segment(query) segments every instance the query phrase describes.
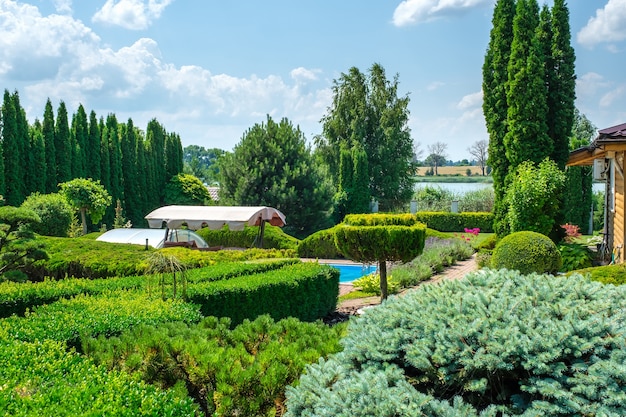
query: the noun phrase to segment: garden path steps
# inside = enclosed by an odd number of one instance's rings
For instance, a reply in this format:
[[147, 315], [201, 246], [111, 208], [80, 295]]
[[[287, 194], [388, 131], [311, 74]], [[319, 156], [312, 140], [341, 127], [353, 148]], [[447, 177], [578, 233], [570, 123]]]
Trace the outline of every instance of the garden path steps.
[[[428, 280], [424, 281], [413, 287], [403, 290], [400, 294], [410, 291], [422, 285], [440, 282], [444, 280], [459, 279], [471, 272], [478, 270], [476, 258], [476, 253], [466, 260], [457, 262], [456, 264], [446, 268], [442, 273], [435, 275]], [[359, 314], [359, 310], [380, 304], [380, 296], [346, 300], [340, 303], [337, 308], [337, 312], [354, 315]], [[340, 284], [340, 296], [354, 290], [351, 284]]]

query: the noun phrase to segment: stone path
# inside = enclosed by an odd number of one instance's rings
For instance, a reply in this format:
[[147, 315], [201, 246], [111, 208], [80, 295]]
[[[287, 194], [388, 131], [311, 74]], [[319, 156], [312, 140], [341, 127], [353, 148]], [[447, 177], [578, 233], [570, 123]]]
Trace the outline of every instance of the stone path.
[[[429, 280], [421, 282], [416, 286], [402, 291], [404, 292], [409, 291], [422, 285], [436, 283], [445, 280], [462, 278], [467, 274], [478, 269], [476, 261], [476, 254], [464, 261], [459, 261], [454, 265], [447, 268], [441, 273], [434, 276]], [[380, 304], [380, 297], [376, 296], [343, 301], [339, 304], [337, 310], [338, 313], [353, 315], [357, 314], [360, 309]], [[340, 296], [354, 290], [351, 284], [340, 284]]]

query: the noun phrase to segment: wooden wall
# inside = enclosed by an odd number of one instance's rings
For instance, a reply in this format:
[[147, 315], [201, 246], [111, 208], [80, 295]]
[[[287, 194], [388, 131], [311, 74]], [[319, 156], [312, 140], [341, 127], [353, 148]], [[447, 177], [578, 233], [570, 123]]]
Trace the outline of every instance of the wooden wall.
[[622, 167], [623, 169], [624, 152], [620, 152], [616, 155], [616, 159], [615, 163], [620, 166], [616, 166], [614, 175], [615, 181], [615, 212], [613, 218], [613, 242], [612, 247], [617, 249], [621, 244], [621, 248], [619, 259], [615, 259], [616, 263], [620, 263], [624, 261], [624, 243], [626, 240], [625, 215], [625, 180], [623, 175], [619, 172]]

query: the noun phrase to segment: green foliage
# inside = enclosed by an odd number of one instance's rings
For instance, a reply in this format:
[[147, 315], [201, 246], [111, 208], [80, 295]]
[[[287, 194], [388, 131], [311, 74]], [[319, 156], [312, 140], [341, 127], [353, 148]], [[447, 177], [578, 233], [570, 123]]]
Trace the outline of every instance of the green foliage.
[[609, 265], [594, 267], [590, 267], [568, 272], [567, 275], [578, 274], [586, 276], [591, 280], [605, 284], [622, 285], [626, 284], [626, 264], [615, 264], [613, 265]]
[[65, 196], [69, 203], [80, 212], [83, 228], [83, 235], [87, 233], [87, 229], [86, 214], [89, 214], [92, 222], [97, 223], [101, 220], [107, 208], [112, 202], [112, 198], [99, 181], [95, 181], [91, 179], [79, 178], [59, 184], [60, 193]]
[[217, 183], [219, 171], [217, 167], [219, 158], [225, 154], [225, 151], [220, 149], [214, 148], [205, 149], [204, 147], [196, 145], [190, 145], [183, 148], [183, 156], [184, 172], [188, 174], [192, 174], [208, 184]]
[[287, 385], [294, 383], [307, 365], [340, 350], [339, 339], [343, 326], [331, 328], [319, 323], [303, 323], [291, 317], [275, 323], [268, 315], [257, 317], [253, 322], [247, 320], [232, 330], [228, 319], [207, 318], [198, 324], [171, 323], [154, 327], [142, 327], [111, 339], [89, 339], [84, 342], [84, 351], [98, 364], [102, 364], [112, 370], [122, 370], [140, 376], [143, 381], [164, 388], [183, 386], [187, 394], [195, 400], [205, 415], [230, 415], [255, 416], [280, 415], [284, 408], [284, 390]]
[[0, 391], [0, 408], [4, 415], [16, 417], [49, 416], [86, 416], [105, 415], [125, 417], [146, 416], [161, 416], [184, 417], [195, 415], [197, 408], [191, 399], [177, 396], [172, 392], [167, 392], [140, 381], [124, 372], [116, 371], [108, 371], [102, 366], [96, 366], [89, 360], [73, 352], [67, 352], [65, 344], [49, 340], [31, 342], [10, 341], [0, 342], [0, 379], [3, 385]]
[[555, 244], [546, 236], [536, 232], [527, 231], [513, 233], [501, 239], [497, 244], [493, 252], [491, 260], [491, 266], [496, 269], [504, 268], [519, 271], [523, 274], [534, 273], [555, 273], [561, 269], [562, 265], [562, 260], [559, 252]]
[[205, 282], [189, 286], [188, 295], [190, 302], [200, 305], [203, 316], [230, 317], [233, 324], [238, 324], [247, 319], [253, 319], [260, 315], [269, 314], [276, 320], [288, 317], [296, 317], [303, 321], [313, 321], [324, 317], [336, 308], [339, 284], [339, 271], [335, 268], [310, 262], [305, 262], [287, 266], [274, 271], [213, 282]]
[[158, 278], [158, 282], [161, 292], [161, 297], [163, 300], [167, 299], [166, 292], [166, 288], [168, 283], [168, 279], [171, 275], [172, 289], [172, 299], [177, 297], [178, 284], [181, 286], [181, 298], [186, 300], [187, 292], [187, 267], [181, 263], [179, 259], [171, 254], [157, 251], [149, 254], [147, 261], [146, 274], [151, 275], [156, 275]]
[[332, 189], [319, 165], [314, 161], [304, 136], [298, 127], [294, 127], [286, 118], [277, 123], [268, 115], [265, 123], [257, 124], [247, 131], [231, 153], [224, 155], [220, 160], [220, 202], [223, 198], [225, 204], [274, 207], [285, 214], [288, 223], [285, 230], [294, 236], [301, 237], [326, 227], [329, 221], [327, 215], [332, 203]]
[[301, 241], [300, 242], [297, 249], [299, 257], [304, 258], [327, 259], [338, 259], [343, 258], [343, 256], [335, 244], [335, 227], [328, 229], [324, 229], [310, 235]]
[[418, 189], [414, 196], [419, 211], [435, 212], [436, 211], [449, 212], [451, 208], [451, 203], [453, 200], [457, 200], [457, 195], [451, 191], [438, 186], [433, 186], [427, 185]]
[[494, 205], [494, 192], [492, 187], [486, 187], [480, 189], [466, 192], [459, 198], [459, 211], [463, 213], [468, 212], [492, 212]]
[[546, 235], [551, 235], [555, 227], [560, 229], [560, 225], [555, 223], [555, 212], [560, 211], [565, 175], [552, 160], [546, 159], [536, 166], [530, 161], [520, 164], [516, 172], [515, 179], [508, 189], [506, 197], [508, 207], [507, 219], [510, 225], [510, 232], [526, 231], [533, 231]]
[[415, 217], [411, 214], [395, 214], [375, 213], [373, 214], [349, 215], [345, 217], [344, 222], [346, 225], [357, 226], [413, 226], [417, 224]]
[[335, 184], [339, 184], [341, 149], [351, 149], [355, 146], [364, 150], [367, 160], [368, 173], [367, 178], [370, 196], [379, 202], [382, 210], [389, 211], [403, 208], [410, 200], [413, 193], [413, 180], [412, 175], [415, 171], [413, 144], [408, 126], [408, 96], [398, 96], [398, 75], [388, 81], [383, 67], [376, 62], [370, 68], [367, 74], [363, 74], [357, 67], [350, 68], [347, 74], [342, 73], [339, 79], [334, 81], [333, 90], [333, 102], [323, 118], [323, 133], [316, 138], [316, 151], [327, 166]]
[[458, 213], [432, 212], [417, 212], [414, 217], [420, 222], [426, 224], [429, 228], [446, 232], [463, 232], [467, 228], [479, 228], [481, 232], [489, 233], [493, 232], [493, 225], [494, 217], [493, 213], [484, 212]]
[[396, 297], [349, 323], [347, 336], [342, 340], [343, 351], [308, 367], [296, 387], [287, 388], [287, 417], [308, 416], [473, 416], [489, 417], [519, 415], [582, 416], [617, 416], [626, 414], [623, 388], [626, 324], [626, 288], [603, 285], [591, 282], [579, 275], [568, 277], [551, 277], [533, 274], [524, 276], [518, 272], [486, 270], [470, 274], [465, 279], [445, 281], [438, 285], [423, 286], [400, 297]]
[[197, 306], [174, 300], [153, 299], [144, 294], [127, 291], [114, 291], [96, 296], [79, 295], [71, 299], [61, 299], [51, 304], [37, 307], [23, 317], [11, 316], [0, 321], [0, 326], [9, 338], [30, 342], [47, 340], [66, 341], [70, 346], [79, 347], [79, 337], [104, 335], [108, 337], [118, 334], [140, 324], [154, 324], [172, 321], [197, 322], [202, 318]]
[[426, 227], [420, 224], [412, 226], [356, 226], [340, 225], [335, 228], [336, 244], [345, 257], [360, 262], [399, 261], [409, 262], [423, 251]]
[[165, 204], [170, 205], [207, 205], [211, 200], [208, 190], [198, 178], [189, 174], [179, 174], [171, 177], [165, 188]]
[[[212, 230], [208, 228], [203, 228], [196, 231], [205, 241], [210, 246], [214, 246], [244, 248], [251, 248], [255, 247], [258, 237], [259, 231], [259, 227], [255, 226], [245, 226], [244, 231], [232, 231], [225, 225], [221, 230]], [[265, 226], [263, 240], [263, 248], [268, 249], [296, 249], [299, 243], [298, 239], [287, 234], [279, 227], [266, 224]]]
[[561, 271], [564, 272], [572, 271], [590, 267], [592, 266], [592, 255], [587, 247], [579, 244], [572, 243], [558, 244], [558, 249], [560, 253], [562, 261], [562, 266]]
[[[79, 295], [99, 295], [108, 293], [112, 291], [125, 290], [158, 294], [158, 276], [139, 276], [120, 277], [104, 279], [92, 279], [68, 278], [58, 281], [48, 279], [42, 282], [34, 283], [30, 282], [20, 283], [6, 282], [0, 283], [0, 317], [7, 317], [13, 314], [22, 315], [27, 310], [43, 304], [48, 304], [63, 298], [69, 298]], [[214, 264], [208, 267], [191, 269], [186, 272], [186, 280], [190, 283], [198, 283], [223, 280], [275, 270], [300, 261], [295, 259], [273, 259], [242, 262], [225, 262]]]
[[43, 244], [36, 239], [31, 229], [32, 225], [40, 222], [39, 216], [34, 211], [23, 208], [18, 208], [10, 206], [0, 207], [0, 282], [6, 279], [24, 281], [27, 277], [24, 270], [37, 260], [47, 259], [48, 255], [43, 248]]
[[41, 222], [32, 225], [32, 229], [35, 233], [48, 236], [54, 236], [63, 237], [67, 236], [70, 226], [74, 218], [74, 214], [72, 209], [65, 198], [58, 193], [46, 194], [33, 193], [22, 203], [21, 207], [27, 209], [34, 211], [39, 217]]
[[464, 260], [470, 258], [473, 253], [472, 247], [466, 242], [457, 238], [449, 238], [443, 239], [430, 237], [426, 239], [424, 252], [408, 263], [393, 266], [390, 271], [401, 288], [406, 288], [414, 286], [421, 282], [429, 279], [435, 274], [440, 273], [447, 267], [453, 265], [459, 260]]
[[[353, 281], [352, 283], [354, 287], [367, 294], [374, 294], [380, 296], [381, 294], [380, 278], [380, 274], [376, 273], [365, 275]], [[394, 279], [393, 275], [387, 275], [387, 289], [389, 294], [396, 294], [401, 288], [398, 282]]]

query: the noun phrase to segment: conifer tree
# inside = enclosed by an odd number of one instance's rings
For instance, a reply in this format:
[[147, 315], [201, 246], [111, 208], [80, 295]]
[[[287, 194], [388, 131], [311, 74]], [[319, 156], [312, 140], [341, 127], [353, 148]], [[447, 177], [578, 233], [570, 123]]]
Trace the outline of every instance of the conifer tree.
[[17, 143], [17, 157], [21, 159], [20, 163], [18, 165], [18, 172], [15, 174], [19, 181], [19, 204], [21, 204], [30, 192], [29, 188], [27, 170], [30, 168], [29, 165], [30, 152], [29, 125], [27, 120], [25, 110], [21, 107], [18, 91], [14, 91], [11, 97], [15, 111], [16, 121]]
[[139, 174], [137, 180], [137, 187], [138, 193], [137, 197], [138, 201], [138, 212], [143, 215], [138, 223], [132, 223], [137, 227], [139, 227], [145, 223], [143, 216], [159, 206], [157, 204], [153, 204], [150, 200], [147, 193], [148, 185], [148, 168], [146, 162], [146, 156], [145, 141], [142, 134], [137, 143], [137, 148], [136, 152], [137, 156], [137, 171]]
[[166, 177], [169, 181], [173, 176], [177, 175], [183, 171], [183, 155], [180, 137], [174, 133], [168, 133], [166, 137], [166, 156]]
[[42, 125], [37, 119], [30, 131], [30, 142], [29, 163], [29, 167], [26, 172], [27, 176], [27, 193], [29, 195], [35, 192], [43, 194], [46, 194], [46, 160], [44, 139], [42, 131]]
[[[0, 195], [3, 199], [6, 192], [5, 174], [4, 163], [4, 143], [0, 140]], [[0, 126], [2, 126], [4, 118], [3, 110], [0, 105]], [[2, 137], [2, 129], [0, 129], [0, 138]]]
[[96, 113], [92, 110], [89, 117], [87, 144], [85, 149], [86, 159], [85, 176], [89, 177], [95, 180], [101, 180], [101, 141], [99, 124], [97, 118]]
[[576, 86], [575, 65], [575, 53], [571, 43], [571, 34], [569, 20], [569, 12], [564, 0], [555, 0], [552, 9], [552, 22], [551, 62], [552, 66], [548, 67], [549, 71], [553, 73], [549, 80], [548, 91], [548, 133], [554, 144], [554, 150], [551, 157], [563, 170], [568, 158], [569, 140], [575, 117], [575, 90]]
[[54, 113], [50, 99], [48, 99], [45, 106], [43, 122], [42, 127], [42, 131], [45, 149], [45, 193], [51, 193], [56, 192], [58, 185], [56, 169], [55, 131]]
[[162, 203], [164, 196], [164, 188], [167, 182], [167, 176], [165, 160], [165, 138], [166, 134], [165, 130], [156, 119], [151, 119], [148, 124], [146, 134], [147, 141], [149, 142], [149, 155], [151, 171], [151, 183], [152, 187], [151, 192], [158, 204]]
[[[110, 113], [107, 117], [106, 121], [108, 140], [109, 163], [110, 171], [110, 188], [107, 190], [110, 194], [114, 202], [118, 199], [124, 201], [123, 175], [122, 166], [122, 156], [120, 140], [120, 128], [115, 114]], [[112, 224], [115, 214], [113, 206], [109, 206], [106, 211], [104, 218], [104, 224]]]
[[19, 150], [19, 144], [17, 118], [17, 113], [14, 106], [14, 102], [8, 90], [5, 90], [2, 108], [2, 139], [4, 154], [5, 181], [6, 181], [4, 198], [7, 205], [14, 206], [19, 206], [22, 202], [24, 198], [22, 169], [21, 169], [23, 162]]
[[145, 213], [141, 211], [138, 188], [137, 153], [137, 132], [133, 124], [133, 120], [129, 118], [126, 124], [122, 127], [121, 132], [122, 171], [123, 175], [124, 194], [125, 198], [124, 204], [126, 216], [133, 224], [139, 224]]
[[100, 148], [100, 161], [101, 183], [105, 189], [110, 190], [111, 186], [110, 162], [109, 147], [109, 139], [108, 128], [104, 122], [103, 116], [99, 121], [99, 129], [101, 133]]
[[77, 112], [73, 115], [72, 122], [71, 140], [72, 156], [72, 178], [85, 177], [86, 155], [86, 150], [87, 138], [89, 134], [87, 115], [81, 103], [78, 108]]
[[506, 206], [503, 201], [506, 192], [505, 178], [509, 170], [509, 164], [504, 147], [504, 141], [507, 131], [507, 108], [506, 87], [508, 80], [508, 63], [510, 59], [511, 45], [513, 37], [513, 21], [515, 14], [515, 0], [497, 0], [492, 21], [493, 25], [490, 36], [490, 40], [483, 67], [483, 110], [489, 135], [488, 156], [488, 164], [491, 168], [495, 197], [494, 212], [496, 231], [506, 216]]
[[55, 131], [55, 140], [56, 166], [57, 180], [59, 183], [69, 181], [71, 178], [71, 169], [72, 163], [71, 159], [72, 155], [70, 141], [70, 134], [68, 120], [68, 115], [65, 103], [61, 101], [58, 108]]

